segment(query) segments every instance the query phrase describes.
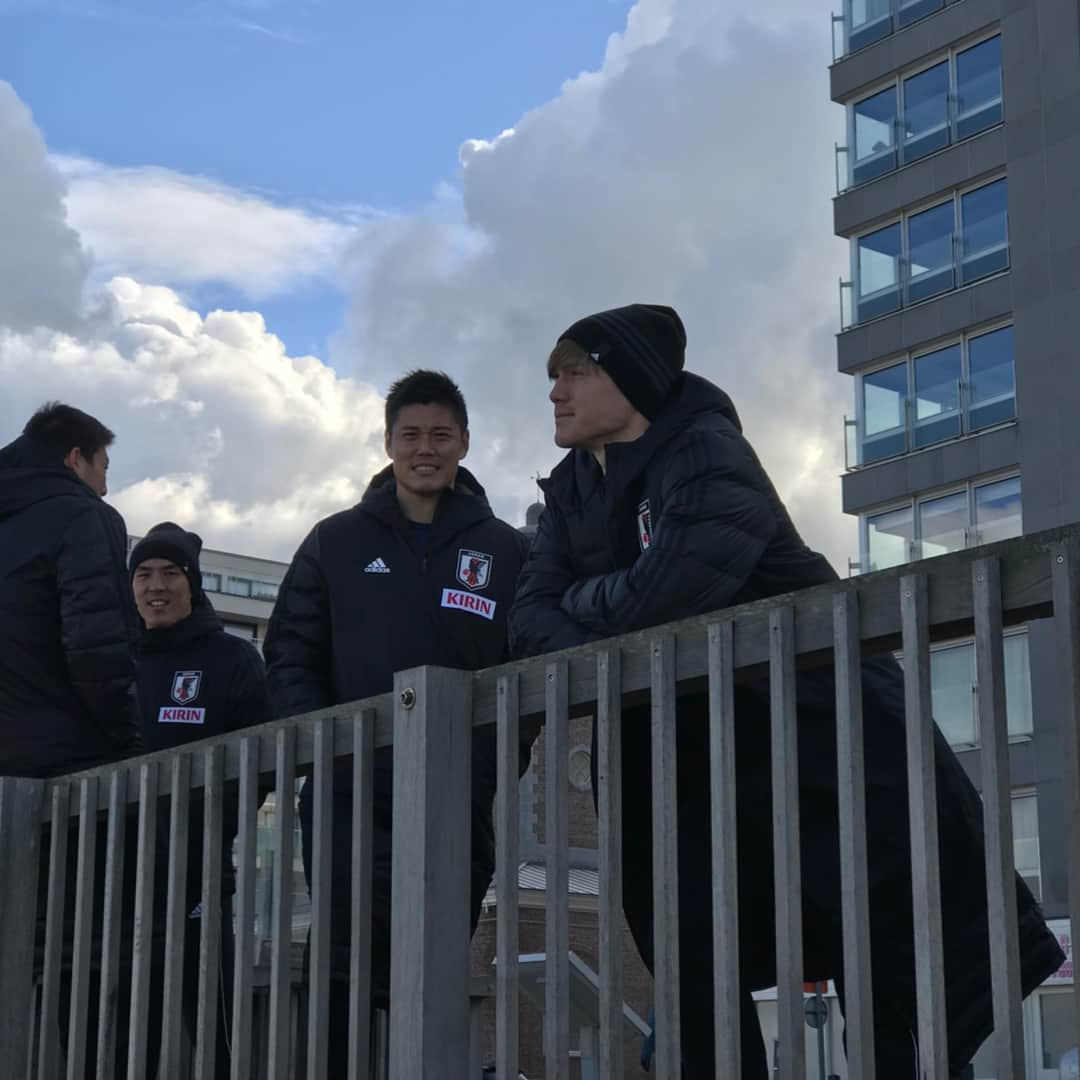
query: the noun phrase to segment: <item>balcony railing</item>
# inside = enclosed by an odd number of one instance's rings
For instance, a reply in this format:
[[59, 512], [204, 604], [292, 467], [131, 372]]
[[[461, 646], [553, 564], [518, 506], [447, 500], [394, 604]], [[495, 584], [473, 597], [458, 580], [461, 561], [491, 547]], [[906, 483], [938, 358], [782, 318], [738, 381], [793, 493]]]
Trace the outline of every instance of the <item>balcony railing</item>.
[[872, 44], [944, 7], [945, 0], [844, 0], [842, 13], [832, 15], [833, 63], [849, 54]]
[[[571, 965], [568, 931], [568, 761], [570, 715], [595, 714], [599, 749], [599, 1077], [623, 1076], [620, 747], [622, 703], [651, 698], [656, 1074], [662, 1080], [680, 1076], [677, 815], [674, 715], [679, 694], [708, 687], [713, 850], [717, 1076], [740, 1075], [733, 686], [746, 677], [770, 679], [780, 1076], [805, 1077], [797, 738], [796, 670], [830, 663], [836, 670], [841, 865], [849, 1075], [874, 1080], [859, 658], [904, 648], [918, 987], [940, 987], [943, 969], [937, 852], [929, 671], [929, 642], [974, 631], [981, 659], [980, 700], [990, 935], [999, 1076], [1017, 1076], [1023, 1050], [1016, 922], [1002, 647], [1002, 627], [1053, 614], [1060, 645], [1066, 851], [1080, 851], [1080, 525], [758, 602], [476, 674], [427, 667], [397, 674], [391, 694], [66, 777], [0, 780], [0, 1043], [5, 1075], [23, 1078], [36, 1045], [41, 1076], [51, 1076], [66, 1053], [69, 1076], [81, 1076], [88, 1025], [99, 1025], [98, 1049], [106, 1077], [117, 1022], [130, 1024], [129, 1075], [144, 1076], [157, 804], [167, 798], [175, 827], [168, 847], [170, 896], [183, 895], [188, 807], [197, 791], [205, 796], [205, 851], [221, 839], [225, 785], [238, 785], [239, 817], [235, 929], [219, 910], [221, 861], [206, 857], [201, 868], [203, 915], [193, 924], [179, 904], [168, 903], [165, 1002], [178, 1000], [183, 935], [199, 926], [201, 954], [195, 1076], [212, 1074], [217, 969], [212, 960], [222, 934], [234, 933], [237, 960], [231, 1037], [233, 1078], [293, 1076], [301, 1043], [310, 1080], [325, 1076], [329, 985], [329, 867], [335, 758], [352, 757], [354, 800], [349, 1076], [370, 1075], [369, 980], [365, 943], [371, 918], [371, 799], [374, 750], [393, 744], [394, 799], [389, 1074], [395, 1080], [480, 1080], [471, 1074], [468, 934], [471, 728], [495, 723], [498, 743], [495, 1018], [496, 1077], [517, 1078], [520, 1048], [518, 957], [518, 733], [542, 719], [546, 767], [545, 1055], [548, 1080], [569, 1076]], [[315, 796], [310, 971], [304, 983], [307, 1005], [291, 1018], [297, 980], [293, 941], [294, 791], [298, 770], [311, 773]], [[278, 791], [273, 893], [264, 1023], [254, 1024], [257, 804], [261, 777]], [[129, 810], [137, 812], [135, 935], [130, 974], [117, 966], [124, 836]], [[919, 1002], [918, 1032], [925, 1076], [946, 1076], [943, 1000], [929, 996]], [[92, 935], [102, 930], [101, 982], [110, 1003], [121, 979], [131, 979], [131, 1016], [86, 1016]], [[62, 957], [72, 964], [71, 1035], [64, 1048], [55, 1041]], [[166, 1076], [179, 1077], [179, 1009], [164, 1008]], [[107, 828], [102, 921], [93, 925], [97, 823]], [[35, 927], [45, 918], [41, 1008], [33, 1021]], [[65, 908], [64, 869], [73, 858], [79, 867], [73, 931]], [[1080, 926], [1080, 867], [1069, 865], [1072, 926]], [[49, 852], [45, 910], [38, 910], [38, 868], [42, 842]]]

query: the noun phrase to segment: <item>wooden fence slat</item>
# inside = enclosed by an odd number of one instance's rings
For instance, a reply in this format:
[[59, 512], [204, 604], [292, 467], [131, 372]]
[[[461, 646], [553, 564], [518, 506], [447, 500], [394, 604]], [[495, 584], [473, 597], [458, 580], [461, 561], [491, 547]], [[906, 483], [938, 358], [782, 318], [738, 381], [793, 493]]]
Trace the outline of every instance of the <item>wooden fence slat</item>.
[[295, 801], [295, 731], [283, 729], [276, 733], [276, 791], [274, 824], [275, 856], [273, 886], [272, 944], [270, 988], [268, 1080], [289, 1080], [291, 1038], [291, 960]]
[[623, 1035], [623, 920], [622, 901], [622, 751], [621, 656], [617, 648], [601, 651], [597, 657], [597, 769], [599, 874], [600, 878], [599, 915], [600, 996], [599, 1071], [600, 1076], [622, 1077], [624, 1072]]
[[324, 717], [315, 723], [314, 775], [306, 782], [314, 784], [313, 811], [310, 956], [307, 1046], [307, 1076], [313, 1080], [322, 1080], [326, 1075], [328, 1063], [328, 1049], [330, 989], [330, 939], [332, 875], [333, 767], [334, 721]]
[[104, 892], [103, 929], [98, 1022], [97, 1071], [98, 1078], [114, 1077], [118, 1021], [117, 1004], [119, 985], [119, 952], [121, 943], [124, 858], [128, 786], [128, 769], [120, 767], [111, 772], [108, 788], [108, 814]]
[[735, 1077], [741, 1075], [741, 999], [739, 965], [736, 764], [734, 695], [734, 622], [727, 620], [710, 624], [707, 631], [708, 638], [711, 834], [713, 889], [714, 1038], [716, 1051], [716, 1075]]
[[845, 1031], [848, 1068], [852, 1076], [876, 1080], [874, 1041], [866, 822], [864, 738], [862, 696], [862, 665], [859, 644], [859, 597], [856, 591], [847, 590], [836, 593], [833, 608], [836, 665], [838, 797], [845, 997]]
[[982, 758], [982, 788], [985, 826], [986, 866], [990, 938], [996, 945], [990, 952], [993, 995], [995, 1056], [1000, 1076], [1022, 1076], [1025, 1071], [1018, 927], [1012, 827], [1012, 812], [1006, 704], [1003, 628], [999, 560], [990, 558], [977, 560], [972, 569], [976, 633], [977, 700]]
[[224, 745], [208, 746], [204, 752], [205, 772], [203, 823], [202, 893], [201, 902], [197, 1028], [195, 1055], [195, 1080], [210, 1080], [214, 1076], [217, 1055], [218, 1021], [222, 1008], [220, 997], [220, 977], [222, 927], [223, 795]]
[[945, 1015], [943, 948], [936, 779], [929, 648], [927, 582], [924, 573], [903, 575], [900, 582], [906, 717], [909, 812], [912, 856], [916, 983], [918, 1002], [918, 1037], [920, 1066], [925, 1076], [948, 1076], [948, 1062]]
[[545, 861], [546, 877], [545, 918], [546, 978], [545, 989], [545, 1059], [547, 1080], [564, 1080], [568, 1066], [569, 1045], [568, 824], [568, 756], [569, 748], [568, 673], [566, 660], [550, 662], [546, 667], [545, 772]]
[[50, 847], [45, 936], [45, 949], [41, 996], [42, 1000], [38, 1063], [39, 1080], [53, 1080], [59, 1065], [58, 1017], [63, 939], [63, 922], [66, 888], [70, 787], [69, 783], [62, 783], [53, 788], [51, 802], [53, 822], [50, 832]]
[[[1064, 540], [1050, 547], [1054, 610], [1054, 627], [1058, 645], [1057, 649], [1063, 741], [1062, 747], [1066, 850], [1073, 852], [1080, 850], [1080, 540], [1075, 531]], [[1067, 860], [1068, 890], [1068, 908], [1074, 940], [1080, 924], [1080, 860], [1074, 857]], [[1080, 1045], [1080, 984], [1073, 983], [1073, 1045]]]
[[653, 915], [654, 925], [655, 1060], [657, 1080], [678, 1080], [681, 1076], [681, 1040], [678, 849], [675, 678], [675, 645], [673, 635], [664, 634], [654, 638], [651, 648], [652, 667], [651, 692]]
[[805, 1071], [805, 1040], [804, 1036], [802, 898], [800, 843], [798, 739], [795, 673], [795, 625], [793, 608], [786, 605], [770, 611], [770, 676], [772, 787], [776, 920], [777, 1000], [780, 1075], [784, 1077], [803, 1078]]
[[179, 1076], [181, 1067], [183, 971], [184, 945], [189, 911], [186, 904], [188, 871], [191, 759], [188, 753], [179, 753], [172, 761], [169, 831], [168, 873], [165, 922], [166, 928], [160, 1076]]
[[67, 1080], [80, 1080], [84, 1077], [88, 1026], [88, 1008], [90, 975], [97, 830], [98, 776], [87, 776], [79, 784], [79, 821], [76, 894], [75, 901], [69, 1030], [67, 1050]]
[[253, 1005], [252, 994], [255, 937], [254, 933], [257, 836], [259, 735], [245, 735], [240, 739], [239, 768], [237, 863], [237, 877], [235, 899], [235, 946], [231, 1059], [231, 1080], [251, 1080], [253, 1073], [252, 1018]]
[[372, 903], [371, 871], [373, 856], [373, 789], [376, 715], [373, 709], [363, 709], [352, 722], [353, 756], [353, 800], [351, 874], [351, 924], [353, 928], [350, 945], [349, 1022], [349, 1080], [369, 1080], [371, 1058], [371, 987], [370, 978]]
[[142, 1080], [147, 1074], [147, 1044], [153, 933], [155, 851], [157, 834], [157, 761], [144, 761], [139, 767], [139, 808], [136, 865], [134, 928], [132, 947], [131, 996], [128, 1033], [129, 1038], [127, 1071], [128, 1080]]
[[518, 959], [519, 945], [518, 890], [519, 840], [519, 724], [518, 677], [513, 675], [500, 679], [496, 719], [497, 763], [497, 782], [495, 802], [496, 864], [496, 1080], [517, 1080], [519, 1055], [519, 1031], [518, 1020], [519, 998]]

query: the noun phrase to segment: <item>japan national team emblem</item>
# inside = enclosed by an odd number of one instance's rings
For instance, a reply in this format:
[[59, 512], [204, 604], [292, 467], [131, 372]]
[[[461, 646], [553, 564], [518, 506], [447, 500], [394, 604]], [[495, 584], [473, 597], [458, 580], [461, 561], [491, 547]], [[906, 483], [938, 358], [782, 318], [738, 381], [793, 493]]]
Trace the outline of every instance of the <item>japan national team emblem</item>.
[[648, 549], [651, 544], [653, 527], [651, 513], [650, 503], [647, 499], [640, 503], [637, 509], [637, 524], [639, 544], [642, 552]]
[[471, 590], [477, 590], [485, 588], [489, 582], [493, 560], [491, 555], [467, 549], [461, 549], [458, 556], [457, 573], [457, 580]]
[[174, 674], [171, 695], [173, 701], [180, 705], [186, 705], [195, 699], [198, 695], [201, 683], [201, 671], [179, 671]]

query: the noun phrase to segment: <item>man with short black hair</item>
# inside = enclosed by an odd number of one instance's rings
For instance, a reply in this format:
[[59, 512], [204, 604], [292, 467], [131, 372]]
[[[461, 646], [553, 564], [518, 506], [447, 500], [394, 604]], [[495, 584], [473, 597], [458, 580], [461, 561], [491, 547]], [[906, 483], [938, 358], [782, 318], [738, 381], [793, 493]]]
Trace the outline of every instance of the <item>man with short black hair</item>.
[[[516, 654], [546, 653], [838, 579], [825, 558], [806, 547], [747, 439], [728, 394], [702, 377], [683, 371], [687, 335], [676, 311], [661, 305], [634, 304], [581, 318], [561, 335], [548, 360], [556, 444], [570, 451], [543, 484], [546, 504], [509, 619]], [[877, 1080], [911, 1080], [917, 1060], [911, 862], [908, 826], [903, 684], [898, 665], [889, 657], [863, 663], [873, 1007]], [[940, 733], [935, 731], [950, 1075], [960, 1075], [993, 1027], [981, 810], [978, 795]], [[765, 1080], [769, 1071], [751, 992], [776, 985], [769, 690], [768, 682], [735, 686], [742, 1080]], [[714, 1077], [712, 894], [707, 696], [679, 697], [677, 761], [682, 1052], [686, 1078]], [[834, 978], [843, 1001], [834, 672], [827, 668], [799, 674], [797, 693], [802, 856], [805, 978]], [[649, 705], [622, 710], [623, 900], [625, 914], [644, 961], [653, 966]], [[1027, 994], [1064, 959], [1026, 885], [1017, 877], [1023, 993]]]
[[113, 433], [95, 418], [71, 406], [53, 402], [36, 411], [20, 437], [0, 451], [0, 775], [45, 776], [72, 772], [139, 751], [141, 742], [134, 692], [135, 614], [125, 568], [126, 528], [118, 512], [103, 502]]
[[[506, 618], [527, 544], [513, 527], [495, 518], [478, 481], [459, 464], [469, 449], [468, 417], [461, 391], [446, 374], [417, 370], [392, 385], [386, 401], [385, 449], [392, 463], [373, 478], [360, 503], [319, 523], [302, 543], [282, 583], [265, 644], [272, 703], [277, 715], [296, 715], [392, 690], [394, 672], [429, 664], [474, 671], [506, 660]], [[346, 1075], [352, 796], [351, 765], [346, 759], [334, 771], [331, 957], [330, 1076]], [[372, 1002], [383, 1009], [388, 1005], [392, 798], [392, 748], [375, 752], [372, 968]], [[490, 727], [474, 732], [472, 782], [472, 925], [474, 930], [495, 863], [491, 808], [495, 785], [495, 731]], [[310, 884], [313, 805], [310, 782], [301, 794], [299, 814], [304, 839], [304, 866]], [[528, 744], [522, 744], [521, 770], [528, 766]]]
[[[134, 597], [142, 625], [137, 654], [138, 693], [145, 746], [150, 753], [266, 722], [270, 717], [264, 664], [253, 644], [227, 633], [203, 590], [200, 565], [201, 537], [173, 523], [155, 525], [133, 548], [129, 561]], [[219, 962], [216, 1057], [213, 1075], [220, 1080], [229, 1077], [232, 1002], [233, 942], [230, 913], [234, 882], [232, 850], [239, 818], [236, 782], [226, 785], [221, 853], [221, 899], [224, 915]], [[194, 1039], [197, 1019], [203, 852], [203, 800], [201, 791], [192, 792], [188, 829], [188, 869], [184, 909], [187, 916], [183, 958], [183, 1016], [186, 1030]], [[169, 806], [159, 806], [151, 977], [151, 1011], [147, 1059], [154, 1064], [160, 1047], [169, 846]]]

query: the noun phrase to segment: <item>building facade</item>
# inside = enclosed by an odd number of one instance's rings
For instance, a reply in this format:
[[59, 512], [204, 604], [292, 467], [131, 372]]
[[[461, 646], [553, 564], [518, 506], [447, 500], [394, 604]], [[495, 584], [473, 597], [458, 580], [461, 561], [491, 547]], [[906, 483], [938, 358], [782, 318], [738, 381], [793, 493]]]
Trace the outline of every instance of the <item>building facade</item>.
[[[855, 409], [846, 426], [848, 468], [843, 480], [843, 510], [858, 517], [860, 544], [851, 571], [866, 572], [1080, 520], [1080, 423], [1080, 391], [1075, 322], [1080, 306], [1080, 4], [1075, 0], [849, 0], [835, 18], [831, 97], [846, 113], [846, 141], [838, 150], [834, 231], [851, 245], [850, 279], [841, 283], [842, 329], [837, 339], [838, 369], [853, 378]], [[1067, 863], [1055, 634], [1050, 620], [1010, 632], [1005, 645], [1016, 861], [1065, 944], [1071, 937], [1066, 911]], [[935, 717], [978, 786], [980, 778], [980, 738], [973, 642], [961, 640], [934, 646], [932, 668]], [[1024, 1005], [1029, 1078], [1064, 1080], [1060, 1059], [1074, 1043], [1067, 1021], [1072, 962]], [[975, 1064], [978, 1078], [995, 1076], [986, 1052]]]

